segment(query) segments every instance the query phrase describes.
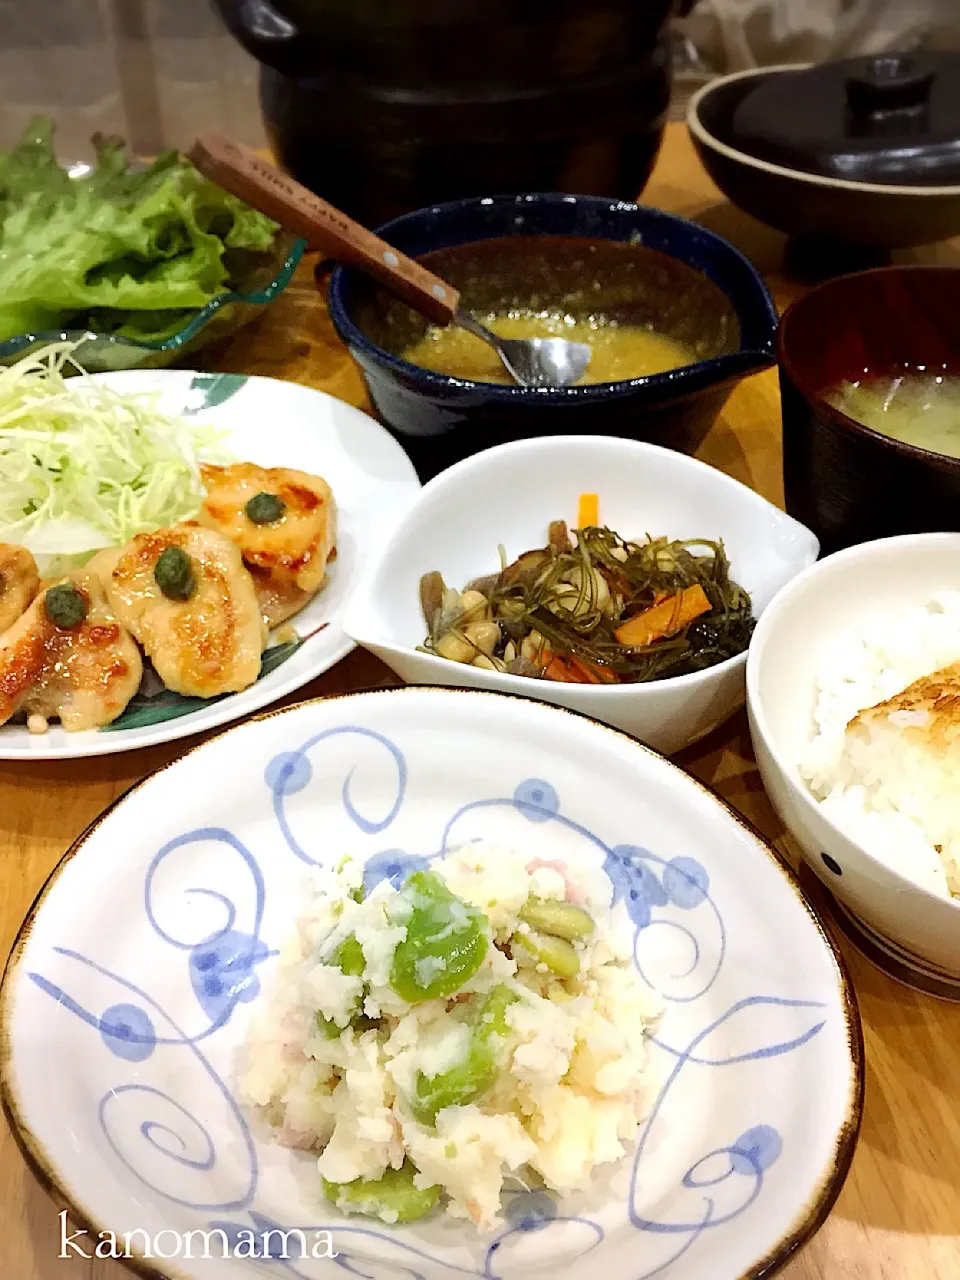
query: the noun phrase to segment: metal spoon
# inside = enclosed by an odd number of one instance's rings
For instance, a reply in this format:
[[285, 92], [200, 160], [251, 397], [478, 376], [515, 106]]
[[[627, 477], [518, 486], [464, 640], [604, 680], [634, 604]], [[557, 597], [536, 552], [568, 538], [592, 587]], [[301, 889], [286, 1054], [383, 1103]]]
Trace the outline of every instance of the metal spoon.
[[519, 385], [529, 387], [563, 387], [582, 378], [590, 358], [590, 347], [558, 338], [504, 339], [491, 332], [460, 304], [460, 294], [454, 287], [385, 242], [248, 149], [219, 134], [208, 133], [199, 137], [187, 155], [194, 165], [210, 179], [304, 238], [376, 279], [428, 319], [440, 325], [456, 324], [492, 345], [507, 370]]
[[589, 362], [591, 350], [588, 345], [555, 338], [507, 339], [500, 337], [484, 326], [469, 312], [459, 306], [451, 319], [453, 323], [489, 343], [497, 352], [504, 366], [519, 385], [530, 387], [562, 387], [576, 383], [583, 375]]

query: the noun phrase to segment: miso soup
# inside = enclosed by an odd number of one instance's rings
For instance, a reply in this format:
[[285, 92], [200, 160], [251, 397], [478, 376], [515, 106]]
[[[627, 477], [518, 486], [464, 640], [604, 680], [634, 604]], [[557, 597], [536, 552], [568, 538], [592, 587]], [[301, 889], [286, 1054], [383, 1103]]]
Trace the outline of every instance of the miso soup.
[[884, 435], [915, 447], [960, 459], [960, 375], [929, 371], [904, 370], [888, 375], [866, 375], [858, 381], [845, 381], [824, 395], [829, 404], [855, 420]]

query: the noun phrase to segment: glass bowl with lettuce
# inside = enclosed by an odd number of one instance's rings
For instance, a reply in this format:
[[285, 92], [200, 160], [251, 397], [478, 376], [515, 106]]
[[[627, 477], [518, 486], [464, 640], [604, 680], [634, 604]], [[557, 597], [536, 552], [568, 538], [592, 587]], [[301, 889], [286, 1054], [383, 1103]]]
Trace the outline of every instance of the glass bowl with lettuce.
[[0, 153], [0, 363], [8, 364], [53, 342], [80, 341], [71, 358], [90, 372], [165, 365], [235, 331], [284, 290], [301, 258], [305, 245], [268, 218], [207, 179], [176, 151], [165, 152], [148, 165], [129, 160], [123, 140], [94, 135], [95, 163], [66, 170], [55, 157], [53, 121], [37, 117], [13, 149]]

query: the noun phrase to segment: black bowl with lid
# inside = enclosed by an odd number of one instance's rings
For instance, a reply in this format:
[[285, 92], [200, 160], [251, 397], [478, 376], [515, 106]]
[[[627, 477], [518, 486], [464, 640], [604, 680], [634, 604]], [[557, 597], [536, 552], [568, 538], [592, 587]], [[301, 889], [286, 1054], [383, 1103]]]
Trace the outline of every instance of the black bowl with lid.
[[708, 84], [691, 100], [686, 121], [698, 153], [713, 180], [735, 205], [790, 236], [891, 249], [916, 246], [960, 234], [960, 52], [917, 55], [894, 54], [806, 66], [765, 68], [723, 77]]

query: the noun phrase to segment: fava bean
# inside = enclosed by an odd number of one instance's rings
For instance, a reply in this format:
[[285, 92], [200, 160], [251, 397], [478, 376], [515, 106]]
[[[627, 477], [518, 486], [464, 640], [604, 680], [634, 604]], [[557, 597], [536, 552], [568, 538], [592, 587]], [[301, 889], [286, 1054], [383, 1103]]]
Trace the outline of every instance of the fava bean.
[[591, 916], [579, 907], [567, 902], [556, 900], [544, 900], [531, 896], [518, 912], [519, 918], [536, 930], [556, 937], [574, 941], [587, 939], [595, 932], [595, 925]]
[[438, 1111], [446, 1107], [468, 1104], [484, 1094], [497, 1082], [503, 1055], [503, 1043], [511, 1032], [506, 1020], [506, 1009], [519, 998], [504, 984], [492, 990], [479, 1004], [466, 1057], [453, 1067], [432, 1077], [418, 1073], [415, 1095], [410, 1103], [415, 1117], [423, 1123], [434, 1124]]
[[421, 1190], [415, 1186], [416, 1166], [407, 1158], [399, 1169], [388, 1168], [379, 1179], [358, 1179], [345, 1183], [336, 1183], [323, 1179], [325, 1197], [345, 1214], [359, 1214], [378, 1218], [389, 1224], [410, 1222], [422, 1217], [435, 1207], [439, 1198], [440, 1188], [436, 1186]]
[[562, 978], [571, 978], [579, 973], [579, 958], [573, 945], [565, 939], [544, 934], [530, 933], [518, 933], [513, 935], [512, 943], [518, 944], [530, 953], [539, 963], [543, 963], [551, 972]]
[[487, 921], [481, 912], [452, 894], [437, 874], [427, 871], [417, 871], [406, 880], [403, 890], [412, 897], [413, 907], [406, 924], [406, 938], [397, 945], [392, 961], [390, 985], [401, 998], [411, 1003], [454, 994], [480, 968], [488, 949]]
[[[361, 945], [354, 934], [350, 934], [338, 945], [327, 963], [339, 969], [347, 976], [362, 977], [364, 972], [365, 960]], [[318, 1011], [315, 1016], [318, 1029], [329, 1039], [338, 1038], [344, 1029]], [[362, 993], [354, 1007], [351, 1017], [351, 1022], [360, 1013], [363, 998]]]
[[363, 950], [355, 935], [350, 933], [339, 945], [334, 952], [329, 963], [337, 967], [347, 976], [361, 977], [364, 973], [365, 961]]

